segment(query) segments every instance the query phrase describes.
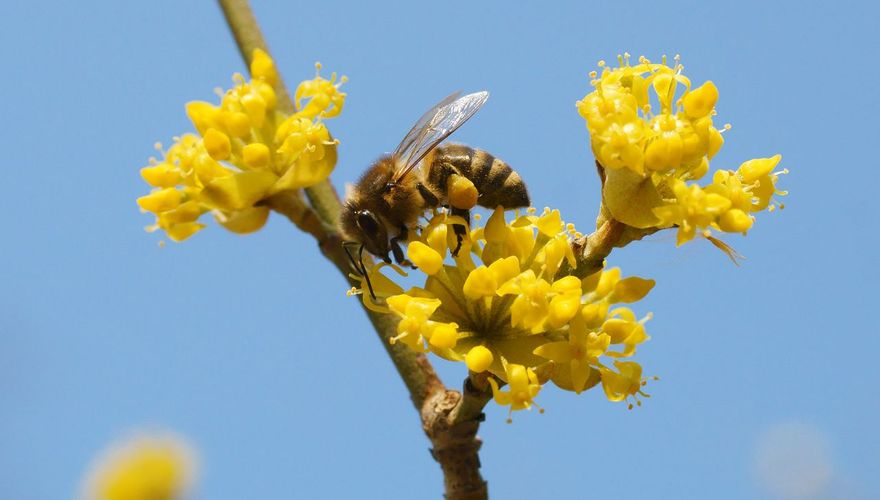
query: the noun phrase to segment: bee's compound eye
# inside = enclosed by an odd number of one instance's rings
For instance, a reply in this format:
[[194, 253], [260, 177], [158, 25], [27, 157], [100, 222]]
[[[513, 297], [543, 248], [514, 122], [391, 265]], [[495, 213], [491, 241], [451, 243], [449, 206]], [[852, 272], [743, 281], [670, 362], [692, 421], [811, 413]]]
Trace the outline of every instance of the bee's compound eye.
[[364, 210], [357, 212], [357, 226], [363, 231], [368, 234], [374, 234], [378, 232], [379, 226], [377, 219], [369, 210]]

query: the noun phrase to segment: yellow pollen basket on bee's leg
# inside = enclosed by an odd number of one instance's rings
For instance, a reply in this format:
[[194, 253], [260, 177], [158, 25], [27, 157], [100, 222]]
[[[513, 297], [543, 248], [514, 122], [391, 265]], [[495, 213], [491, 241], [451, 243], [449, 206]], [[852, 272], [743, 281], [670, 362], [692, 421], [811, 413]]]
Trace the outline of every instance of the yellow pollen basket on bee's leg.
[[478, 191], [472, 181], [460, 175], [454, 174], [448, 178], [448, 195], [450, 205], [455, 208], [465, 210], [469, 210], [476, 206], [479, 195]]

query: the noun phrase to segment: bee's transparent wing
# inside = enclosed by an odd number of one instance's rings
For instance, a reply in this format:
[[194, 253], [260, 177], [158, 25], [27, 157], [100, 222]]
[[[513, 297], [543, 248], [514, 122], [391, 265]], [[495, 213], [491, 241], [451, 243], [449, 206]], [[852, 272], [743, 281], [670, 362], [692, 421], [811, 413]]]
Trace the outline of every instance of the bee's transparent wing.
[[488, 98], [488, 92], [483, 91], [459, 97], [459, 91], [449, 96], [433, 107], [419, 119], [400, 144], [393, 154], [398, 166], [398, 170], [394, 177], [394, 182], [398, 182], [418, 165], [421, 160], [435, 147], [469, 119], [482, 107]]
[[419, 138], [424, 134], [426, 127], [435, 116], [439, 109], [455, 101], [460, 96], [461, 92], [457, 91], [446, 97], [421, 116], [402, 140], [395, 150], [393, 155], [398, 158], [412, 152], [414, 146]]

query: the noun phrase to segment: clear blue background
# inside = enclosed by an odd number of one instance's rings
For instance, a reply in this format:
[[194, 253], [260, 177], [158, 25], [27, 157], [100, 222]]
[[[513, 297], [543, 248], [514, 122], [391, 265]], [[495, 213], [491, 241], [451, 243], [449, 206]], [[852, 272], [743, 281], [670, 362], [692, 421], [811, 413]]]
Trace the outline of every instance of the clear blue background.
[[[280, 69], [290, 84], [312, 76], [314, 60], [350, 77], [345, 112], [329, 126], [342, 141], [335, 185], [353, 180], [377, 155], [394, 147], [417, 115], [454, 89], [492, 91], [488, 104], [455, 138], [501, 155], [526, 178], [536, 206], [552, 205], [583, 229], [589, 228], [599, 201], [586, 129], [573, 104], [589, 91], [587, 74], [599, 59], [614, 61], [617, 53], [682, 55], [687, 74], [697, 83], [711, 78], [720, 89], [719, 122], [734, 124], [715, 166], [734, 168], [744, 159], [783, 153], [787, 209], [761, 216], [748, 238], [728, 238], [748, 259], [738, 268], [708, 244], [696, 242], [676, 250], [670, 233], [613, 253], [609, 263], [659, 282], [639, 311], [656, 313], [648, 328], [653, 339], [637, 353], [647, 372], [661, 376], [645, 406], [633, 412], [593, 391], [578, 397], [549, 387], [539, 396], [547, 414], [521, 413], [507, 426], [505, 409], [492, 405], [481, 430], [483, 470], [495, 498], [774, 498], [755, 476], [755, 453], [768, 429], [801, 421], [824, 438], [832, 483], [822, 498], [879, 498], [877, 352], [878, 212], [875, 174], [878, 107], [877, 8], [873, 2], [575, 2], [526, 7], [507, 2], [304, 3], [260, 1], [254, 6]], [[441, 478], [406, 392], [357, 304], [343, 295], [347, 284], [319, 255], [312, 240], [277, 216], [258, 234], [240, 238], [213, 225], [184, 244], [160, 248], [133, 200], [148, 191], [138, 173], [158, 142], [191, 129], [183, 110], [186, 101], [212, 99], [214, 86], [229, 87], [232, 72], [245, 70], [218, 7], [212, 2], [4, 2], [0, 30], [2, 58], [2, 233], [0, 247], [0, 498], [54, 499], [72, 496], [91, 456], [131, 428], [168, 428], [189, 437], [202, 456], [198, 498], [440, 498]], [[447, 383], [459, 386], [463, 367], [437, 363]]]

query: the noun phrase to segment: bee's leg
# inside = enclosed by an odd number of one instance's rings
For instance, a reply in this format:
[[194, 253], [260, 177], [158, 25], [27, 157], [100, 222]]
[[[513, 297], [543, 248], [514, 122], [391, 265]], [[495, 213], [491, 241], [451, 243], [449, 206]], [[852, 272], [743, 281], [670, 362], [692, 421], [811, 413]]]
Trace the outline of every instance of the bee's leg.
[[425, 185], [420, 182], [417, 184], [417, 188], [420, 194], [425, 201], [427, 207], [437, 207], [440, 203], [440, 201], [434, 193], [429, 190]]
[[390, 242], [391, 249], [395, 260], [397, 264], [415, 269], [416, 268], [410, 261], [406, 260], [402, 249], [399, 242], [408, 240], [408, 228], [404, 225], [399, 228], [399, 234], [391, 239]]
[[457, 257], [459, 251], [460, 251], [463, 239], [467, 234], [470, 223], [470, 211], [466, 209], [460, 209], [453, 207], [450, 210], [451, 215], [461, 217], [466, 221], [466, 225], [455, 224], [452, 226], [457, 242], [456, 248], [452, 252], [452, 257]]
[[355, 244], [351, 242], [343, 242], [343, 248], [347, 255], [351, 264], [359, 275], [363, 278], [367, 285], [371, 297], [375, 302], [376, 297], [367, 271], [363, 261], [363, 251], [364, 245], [360, 244], [358, 251], [358, 257], [356, 260], [349, 250], [349, 246]]

